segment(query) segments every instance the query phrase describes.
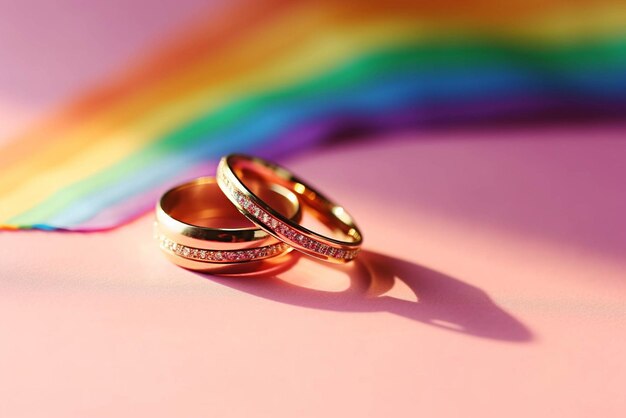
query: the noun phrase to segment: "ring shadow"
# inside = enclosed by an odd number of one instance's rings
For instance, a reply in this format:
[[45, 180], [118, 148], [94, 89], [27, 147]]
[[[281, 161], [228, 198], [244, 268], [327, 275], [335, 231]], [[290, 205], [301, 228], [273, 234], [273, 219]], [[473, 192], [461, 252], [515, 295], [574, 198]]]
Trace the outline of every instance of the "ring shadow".
[[[532, 341], [533, 337], [531, 331], [517, 319], [493, 302], [483, 290], [457, 279], [408, 261], [370, 251], [364, 250], [355, 261], [347, 265], [327, 265], [346, 273], [350, 280], [349, 288], [339, 293], [302, 287], [280, 279], [280, 274], [290, 269], [298, 263], [300, 256], [296, 253], [285, 264], [267, 271], [247, 275], [217, 276], [196, 272], [196, 274], [221, 284], [256, 296], [283, 303], [317, 309], [348, 312], [388, 312], [442, 329], [488, 339], [520, 343]], [[407, 300], [385, 295], [395, 284], [397, 280], [402, 281], [417, 296], [417, 301]]]

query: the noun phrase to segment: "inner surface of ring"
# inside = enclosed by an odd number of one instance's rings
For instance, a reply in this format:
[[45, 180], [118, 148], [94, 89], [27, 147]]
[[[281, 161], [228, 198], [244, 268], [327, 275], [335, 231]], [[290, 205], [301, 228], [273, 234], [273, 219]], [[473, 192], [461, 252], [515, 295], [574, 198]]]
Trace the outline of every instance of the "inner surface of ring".
[[314, 210], [308, 212], [315, 218], [312, 225], [304, 225], [315, 232], [322, 226], [330, 232], [334, 239], [347, 239], [354, 242], [359, 241], [361, 237], [350, 215], [341, 207], [334, 204], [292, 176], [288, 171], [276, 166], [269, 167], [259, 162], [242, 158], [231, 158], [233, 170], [243, 184], [269, 206], [273, 209], [278, 209], [272, 203], [256, 193], [254, 189], [256, 183], [280, 185], [297, 194], [307, 206]]
[[[168, 192], [161, 203], [163, 211], [176, 220], [194, 226], [219, 229], [258, 229], [255, 225], [239, 212], [223, 193], [213, 178], [202, 181], [194, 182], [179, 187]], [[297, 197], [281, 186], [267, 184], [256, 179], [249, 179], [253, 192], [269, 203], [284, 216], [291, 218], [298, 214], [299, 207]]]

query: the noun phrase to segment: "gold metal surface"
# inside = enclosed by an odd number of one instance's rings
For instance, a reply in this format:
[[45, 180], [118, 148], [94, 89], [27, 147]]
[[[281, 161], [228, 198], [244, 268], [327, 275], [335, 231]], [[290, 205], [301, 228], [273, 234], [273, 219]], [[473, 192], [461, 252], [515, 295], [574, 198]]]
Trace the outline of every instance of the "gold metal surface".
[[[213, 177], [202, 177], [176, 187], [166, 192], [159, 201], [156, 207], [155, 235], [161, 249], [172, 262], [189, 269], [220, 272], [229, 271], [227, 266], [253, 262], [273, 258], [287, 253], [292, 249], [244, 217], [222, 193]], [[301, 219], [301, 212], [298, 198], [286, 188], [276, 185], [267, 185], [250, 178], [253, 190], [276, 206], [283, 215], [297, 222]]]
[[[341, 206], [335, 203], [304, 181], [291, 173], [285, 168], [256, 157], [238, 154], [232, 154], [221, 159], [217, 172], [218, 184], [228, 199], [249, 219], [273, 236], [305, 254], [323, 260], [336, 263], [346, 263], [356, 257], [362, 244], [362, 234], [350, 214]], [[254, 186], [257, 182], [274, 187], [284, 187], [298, 196], [304, 210], [320, 222], [328, 230], [322, 231], [302, 226], [299, 220], [290, 219], [284, 215], [274, 203], [267, 200], [256, 191]]]

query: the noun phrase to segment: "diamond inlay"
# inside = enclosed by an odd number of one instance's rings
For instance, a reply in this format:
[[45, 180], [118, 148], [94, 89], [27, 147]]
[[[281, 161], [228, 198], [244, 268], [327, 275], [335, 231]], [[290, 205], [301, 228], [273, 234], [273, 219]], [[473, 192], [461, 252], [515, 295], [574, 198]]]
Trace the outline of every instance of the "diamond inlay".
[[164, 250], [188, 259], [209, 262], [238, 262], [258, 260], [283, 253], [290, 247], [283, 243], [279, 243], [257, 248], [242, 250], [207, 250], [194, 248], [178, 244], [166, 237], [162, 235], [158, 237], [160, 248]]

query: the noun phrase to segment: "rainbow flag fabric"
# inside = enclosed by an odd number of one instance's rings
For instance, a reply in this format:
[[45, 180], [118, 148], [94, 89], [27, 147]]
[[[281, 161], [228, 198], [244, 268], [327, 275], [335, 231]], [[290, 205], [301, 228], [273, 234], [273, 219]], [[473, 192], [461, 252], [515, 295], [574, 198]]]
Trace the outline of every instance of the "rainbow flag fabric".
[[626, 4], [618, 1], [459, 1], [303, 1], [259, 0], [234, 6], [226, 15], [210, 16], [128, 67], [125, 73], [76, 99], [0, 149], [0, 228], [93, 231], [115, 228], [152, 209], [157, 198], [168, 186], [196, 176], [211, 174], [220, 155], [235, 151], [252, 153], [275, 159], [329, 142], [349, 132], [371, 132], [513, 119], [554, 118], [624, 118], [626, 114]]

